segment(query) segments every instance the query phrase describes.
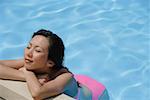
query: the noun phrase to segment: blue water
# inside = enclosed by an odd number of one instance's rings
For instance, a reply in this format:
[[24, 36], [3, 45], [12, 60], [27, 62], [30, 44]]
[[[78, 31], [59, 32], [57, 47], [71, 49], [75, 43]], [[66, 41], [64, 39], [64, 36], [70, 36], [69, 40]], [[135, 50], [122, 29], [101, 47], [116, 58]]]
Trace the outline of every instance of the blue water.
[[65, 64], [73, 73], [78, 74], [85, 74], [103, 83], [107, 88], [110, 95], [111, 100], [150, 100], [150, 82], [148, 77], [150, 74], [150, 35], [149, 28], [150, 30], [149, 21], [150, 23], [149, 17], [150, 11], [149, 4], [148, 0], [0, 0], [0, 59], [14, 59], [23, 57], [23, 50], [30, 38], [33, 32], [39, 29], [43, 28], [48, 29], [58, 34], [64, 41], [66, 47], [65, 56]]

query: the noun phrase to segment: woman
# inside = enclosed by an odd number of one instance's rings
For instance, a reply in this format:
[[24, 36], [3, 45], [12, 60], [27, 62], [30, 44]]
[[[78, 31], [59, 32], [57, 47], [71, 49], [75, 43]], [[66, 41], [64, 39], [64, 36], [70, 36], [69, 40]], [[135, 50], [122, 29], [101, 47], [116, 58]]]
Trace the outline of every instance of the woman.
[[60, 37], [50, 31], [42, 29], [34, 33], [31, 40], [28, 45], [25, 49], [24, 55], [24, 59], [16, 60], [1, 60], [0, 63], [0, 78], [3, 79], [8, 79], [15, 80], [26, 81], [30, 92], [34, 100], [39, 100], [43, 99], [63, 93], [64, 93], [72, 97], [76, 97], [78, 90], [78, 86], [76, 81], [73, 76], [73, 75], [67, 68], [63, 66], [64, 52], [64, 46], [63, 42]]

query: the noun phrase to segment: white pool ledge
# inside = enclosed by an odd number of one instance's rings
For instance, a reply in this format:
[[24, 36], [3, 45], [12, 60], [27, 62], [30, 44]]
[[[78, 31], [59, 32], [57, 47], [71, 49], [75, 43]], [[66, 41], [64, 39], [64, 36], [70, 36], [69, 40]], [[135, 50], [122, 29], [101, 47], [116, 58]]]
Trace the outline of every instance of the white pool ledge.
[[[7, 80], [1, 80], [0, 78], [0, 97], [1, 97], [7, 100], [33, 100], [32, 97], [29, 92], [27, 86], [26, 82], [13, 81]], [[64, 94], [62, 94], [54, 98], [48, 99], [49, 100], [76, 100]]]

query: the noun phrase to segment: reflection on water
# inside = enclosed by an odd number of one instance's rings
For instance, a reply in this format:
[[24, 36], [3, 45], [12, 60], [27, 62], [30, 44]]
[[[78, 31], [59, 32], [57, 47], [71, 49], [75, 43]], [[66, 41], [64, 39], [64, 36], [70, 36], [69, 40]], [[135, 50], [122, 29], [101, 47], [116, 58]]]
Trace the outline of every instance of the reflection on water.
[[106, 86], [108, 90], [112, 100], [147, 100], [150, 95], [148, 94], [150, 89], [150, 84], [149, 80], [147, 76], [150, 74], [149, 51], [149, 31], [148, 22], [149, 24], [148, 15], [148, 0], [91, 0], [87, 2], [86, 0], [35, 0], [15, 0], [1, 0], [0, 3], [1, 14], [0, 15], [0, 47], [0, 59], [11, 59], [23, 57], [23, 49], [26, 45], [30, 38], [32, 32], [36, 31], [41, 28], [49, 29], [61, 36], [64, 41], [66, 47], [65, 64], [73, 72], [77, 74], [85, 74], [90, 76], [101, 82]]

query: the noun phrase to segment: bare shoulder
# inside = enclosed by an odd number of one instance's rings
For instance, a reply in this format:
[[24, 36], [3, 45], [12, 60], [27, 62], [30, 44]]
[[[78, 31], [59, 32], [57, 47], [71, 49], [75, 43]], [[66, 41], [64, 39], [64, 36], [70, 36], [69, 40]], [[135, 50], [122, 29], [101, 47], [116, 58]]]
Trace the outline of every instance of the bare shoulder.
[[64, 87], [73, 77], [74, 76], [70, 73], [64, 73], [56, 77], [53, 81], [57, 86], [61, 86]]
[[62, 74], [58, 76], [57, 76], [55, 80], [60, 80], [58, 79], [63, 80], [68, 80], [72, 78], [74, 76], [70, 73], [64, 73]]
[[[49, 81], [46, 83], [45, 83], [43, 87], [55, 87], [56, 88], [63, 89], [70, 81], [73, 77], [74, 76], [70, 73], [64, 73], [58, 76], [53, 80]], [[47, 89], [48, 89], [49, 88], [47, 88]]]
[[62, 93], [67, 85], [69, 84], [71, 79], [72, 79], [73, 75], [70, 73], [66, 73], [62, 74], [58, 76], [53, 80], [49, 81], [42, 86], [40, 90], [40, 93], [41, 97], [47, 97], [55, 95]]

